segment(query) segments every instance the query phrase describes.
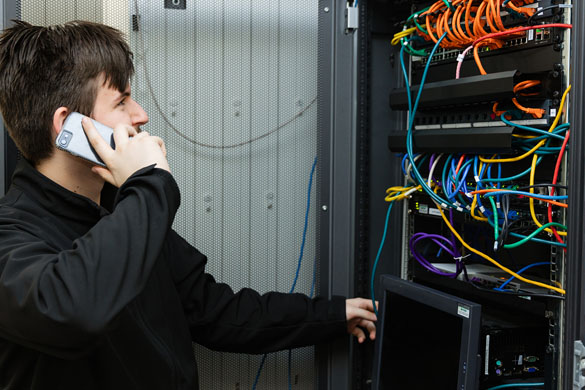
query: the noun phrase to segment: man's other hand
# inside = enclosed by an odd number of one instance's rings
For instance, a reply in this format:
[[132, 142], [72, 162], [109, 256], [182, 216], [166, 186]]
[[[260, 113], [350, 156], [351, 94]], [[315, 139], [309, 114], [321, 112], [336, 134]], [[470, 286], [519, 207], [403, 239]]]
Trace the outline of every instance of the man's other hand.
[[[372, 300], [361, 298], [346, 299], [346, 310], [347, 328], [349, 333], [357, 337], [359, 343], [363, 343], [365, 341], [366, 337], [364, 330], [368, 332], [370, 340], [374, 340], [376, 335], [376, 328], [374, 323], [377, 319], [374, 310]], [[379, 304], [376, 301], [376, 306]]]

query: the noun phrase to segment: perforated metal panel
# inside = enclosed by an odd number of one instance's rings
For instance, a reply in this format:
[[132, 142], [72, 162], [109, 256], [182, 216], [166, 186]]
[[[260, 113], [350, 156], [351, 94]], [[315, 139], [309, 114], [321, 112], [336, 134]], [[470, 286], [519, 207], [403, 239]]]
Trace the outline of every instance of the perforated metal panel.
[[[22, 0], [22, 20], [44, 25], [82, 18], [112, 25], [126, 32], [135, 55], [136, 76], [132, 82], [133, 96], [149, 112], [150, 122], [144, 129], [163, 138], [167, 144], [169, 162], [182, 193], [182, 203], [173, 228], [209, 257], [207, 270], [218, 280], [229, 284], [235, 290], [249, 286], [261, 292], [291, 290], [301, 249], [310, 172], [317, 152], [317, 2], [310, 0], [291, 2], [271, 0], [180, 0], [186, 9], [163, 8], [169, 1], [135, 0]], [[262, 357], [212, 352], [200, 346], [194, 346], [202, 389], [251, 389]], [[313, 184], [304, 253], [295, 291], [309, 293], [312, 284], [317, 238], [316, 188]], [[313, 389], [316, 383], [313, 348], [303, 348], [292, 352], [291, 377], [293, 389]], [[288, 389], [288, 353], [269, 354], [256, 389]]]

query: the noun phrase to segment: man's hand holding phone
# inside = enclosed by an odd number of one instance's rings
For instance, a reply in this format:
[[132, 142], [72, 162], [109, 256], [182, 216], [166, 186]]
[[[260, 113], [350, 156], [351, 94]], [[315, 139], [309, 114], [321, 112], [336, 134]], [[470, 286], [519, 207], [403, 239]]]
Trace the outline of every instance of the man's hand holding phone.
[[169, 164], [166, 158], [166, 149], [162, 139], [155, 136], [151, 136], [146, 132], [142, 132], [138, 133], [134, 127], [127, 125], [119, 125], [114, 128], [113, 134], [115, 145], [115, 150], [100, 136], [93, 123], [86, 116], [82, 120], [82, 126], [91, 144], [97, 153], [107, 166], [107, 168], [95, 165], [91, 170], [103, 179], [113, 185], [119, 187], [133, 174], [137, 171], [145, 167], [155, 164], [157, 168], [161, 168], [170, 172]]

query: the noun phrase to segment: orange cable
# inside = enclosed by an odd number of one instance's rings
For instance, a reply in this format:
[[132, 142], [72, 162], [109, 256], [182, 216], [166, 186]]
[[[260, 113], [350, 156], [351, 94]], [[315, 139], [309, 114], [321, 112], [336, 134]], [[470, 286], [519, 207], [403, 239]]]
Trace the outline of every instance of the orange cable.
[[515, 106], [522, 111], [532, 115], [533, 117], [538, 118], [542, 118], [546, 111], [544, 109], [536, 108], [528, 108], [523, 106], [518, 102], [516, 98], [513, 98], [512, 101]]

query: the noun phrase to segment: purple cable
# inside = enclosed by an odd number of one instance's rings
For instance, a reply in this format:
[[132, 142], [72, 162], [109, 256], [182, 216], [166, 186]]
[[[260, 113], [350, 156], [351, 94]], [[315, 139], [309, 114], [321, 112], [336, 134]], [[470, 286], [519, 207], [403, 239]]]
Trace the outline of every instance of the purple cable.
[[[414, 234], [409, 241], [409, 248], [414, 258], [426, 269], [436, 274], [453, 278], [458, 276], [462, 269], [461, 261], [457, 260], [456, 263], [456, 272], [452, 273], [442, 271], [435, 267], [416, 250], [416, 244], [422, 240], [429, 239], [445, 251], [455, 258], [460, 257], [459, 252], [450, 239], [439, 235], [419, 232]], [[449, 246], [445, 245], [443, 242], [450, 244]]]
[[[462, 256], [458, 249], [457, 248], [457, 242], [453, 233], [451, 231], [451, 244], [454, 249], [454, 251], [456, 254], [454, 257], [458, 258]], [[451, 207], [449, 210], [449, 218], [451, 226], [454, 226], [453, 214], [453, 210]]]

